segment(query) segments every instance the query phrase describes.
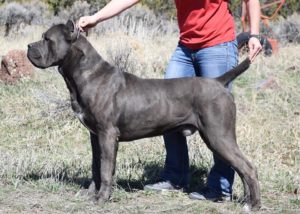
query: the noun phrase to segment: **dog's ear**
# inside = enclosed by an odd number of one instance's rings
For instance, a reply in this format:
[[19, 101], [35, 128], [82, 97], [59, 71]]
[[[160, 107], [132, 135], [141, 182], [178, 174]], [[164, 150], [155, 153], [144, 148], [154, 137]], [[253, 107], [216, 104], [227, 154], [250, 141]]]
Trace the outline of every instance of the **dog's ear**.
[[76, 26], [74, 22], [72, 20], [68, 20], [66, 24], [67, 29], [69, 33], [71, 42], [77, 41], [75, 40], [77, 39], [79, 35], [79, 31]]
[[74, 32], [75, 28], [76, 28], [75, 24], [72, 20], [68, 20], [66, 24], [67, 27], [70, 32]]

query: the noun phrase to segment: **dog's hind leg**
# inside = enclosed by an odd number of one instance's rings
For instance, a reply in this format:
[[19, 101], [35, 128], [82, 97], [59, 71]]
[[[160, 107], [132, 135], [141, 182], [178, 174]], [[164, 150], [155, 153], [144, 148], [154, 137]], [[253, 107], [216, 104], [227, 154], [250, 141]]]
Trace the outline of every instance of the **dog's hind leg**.
[[261, 205], [260, 198], [260, 192], [258, 180], [257, 171], [255, 167], [250, 163], [242, 153], [239, 148], [236, 142], [235, 127], [235, 106], [226, 99], [219, 105], [215, 102], [213, 105], [206, 109], [205, 114], [202, 115], [200, 128], [199, 129], [200, 134], [205, 142], [212, 152], [228, 164], [232, 166], [239, 175], [243, 181], [246, 200], [246, 203], [250, 205], [253, 210], [259, 209]]
[[[204, 140], [207, 145], [216, 155], [234, 168], [241, 178], [244, 186], [244, 190], [245, 198], [246, 203], [250, 205], [253, 210], [259, 209], [261, 205], [260, 198], [260, 191], [258, 181], [257, 171], [255, 167], [247, 160], [238, 147], [234, 138], [227, 135], [217, 136], [210, 131], [207, 130], [205, 135]], [[204, 136], [203, 132], [201, 135]]]

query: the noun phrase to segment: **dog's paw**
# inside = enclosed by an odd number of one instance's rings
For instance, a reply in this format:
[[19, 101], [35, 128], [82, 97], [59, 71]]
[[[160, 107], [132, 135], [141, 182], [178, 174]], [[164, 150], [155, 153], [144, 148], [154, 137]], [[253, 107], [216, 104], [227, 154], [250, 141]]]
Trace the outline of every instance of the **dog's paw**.
[[251, 209], [249, 204], [244, 204], [243, 208], [242, 209], [241, 214], [247, 214], [251, 212]]
[[79, 197], [88, 198], [93, 197], [91, 196], [95, 195], [95, 192], [93, 191], [88, 190], [90, 189], [82, 189], [78, 191], [75, 195], [75, 197]]
[[253, 212], [258, 211], [261, 209], [261, 204], [259, 203], [251, 206], [251, 211], [255, 211]]
[[100, 204], [107, 202], [109, 200], [109, 196], [105, 196], [102, 194], [97, 194], [92, 197], [91, 198], [91, 202], [92, 200], [93, 204], [97, 205]]
[[99, 190], [96, 189], [96, 186], [94, 182], [92, 181], [88, 188], [89, 189], [82, 189], [78, 191], [75, 195], [75, 197], [88, 197], [89, 199], [96, 195], [97, 194]]
[[262, 205], [258, 204], [254, 206], [246, 203], [246, 205], [245, 203], [242, 209], [242, 213], [241, 211], [242, 214], [246, 214], [254, 212], [260, 210], [261, 206]]

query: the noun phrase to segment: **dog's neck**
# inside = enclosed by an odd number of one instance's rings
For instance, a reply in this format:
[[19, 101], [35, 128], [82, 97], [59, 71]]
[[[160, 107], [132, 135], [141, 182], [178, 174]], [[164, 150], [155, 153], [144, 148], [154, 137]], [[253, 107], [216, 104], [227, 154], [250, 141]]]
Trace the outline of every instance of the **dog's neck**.
[[[87, 40], [84, 36], [80, 35], [78, 39], [72, 44], [66, 56], [63, 61], [59, 67], [59, 71], [64, 78], [70, 92], [74, 92], [79, 93], [89, 84], [86, 83], [92, 80], [98, 79], [99, 84], [104, 85], [109, 84], [109, 79], [116, 85], [123, 84], [124, 80], [124, 77], [121, 72], [104, 60]], [[101, 78], [102, 76], [106, 76], [105, 78]]]
[[99, 70], [99, 62], [101, 62], [104, 60], [102, 58], [84, 36], [80, 35], [76, 41], [72, 43], [70, 48], [68, 52], [59, 67], [59, 70], [62, 75], [70, 79], [74, 79], [75, 80], [77, 76], [79, 79], [83, 79], [81, 75], [86, 76], [95, 72]]

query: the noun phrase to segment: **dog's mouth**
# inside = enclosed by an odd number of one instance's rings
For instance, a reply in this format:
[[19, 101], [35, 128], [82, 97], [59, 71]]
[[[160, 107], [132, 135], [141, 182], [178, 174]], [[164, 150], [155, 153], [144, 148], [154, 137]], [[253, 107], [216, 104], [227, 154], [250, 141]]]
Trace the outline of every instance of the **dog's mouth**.
[[30, 47], [29, 45], [28, 48], [28, 54], [29, 58], [36, 59], [40, 59], [42, 57], [40, 51], [39, 53], [38, 49]]
[[43, 65], [42, 61], [42, 56], [39, 51], [35, 49], [29, 48], [27, 52], [27, 57], [29, 60], [34, 66], [42, 69], [47, 68], [47, 66]]

